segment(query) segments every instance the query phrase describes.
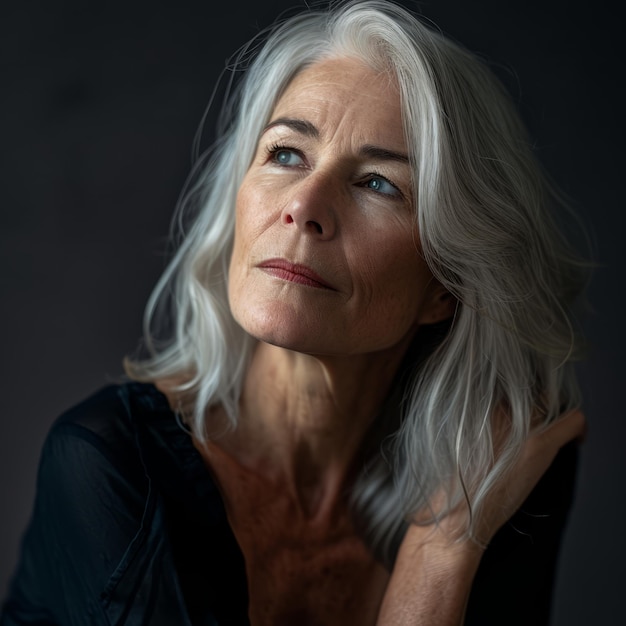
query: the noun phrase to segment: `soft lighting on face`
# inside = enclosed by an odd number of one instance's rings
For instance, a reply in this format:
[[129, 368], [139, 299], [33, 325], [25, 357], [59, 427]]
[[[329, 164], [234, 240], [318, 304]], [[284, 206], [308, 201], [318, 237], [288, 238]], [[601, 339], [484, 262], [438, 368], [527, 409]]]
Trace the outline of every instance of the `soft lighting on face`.
[[416, 247], [411, 173], [402, 122], [399, 94], [388, 78], [354, 60], [336, 59], [315, 64], [297, 76], [283, 94], [259, 140], [257, 152], [238, 193], [235, 244], [230, 266], [229, 295], [233, 315], [246, 331], [261, 340], [298, 351], [319, 354], [351, 355], [405, 348], [420, 322], [431, 319], [435, 293], [432, 276]]

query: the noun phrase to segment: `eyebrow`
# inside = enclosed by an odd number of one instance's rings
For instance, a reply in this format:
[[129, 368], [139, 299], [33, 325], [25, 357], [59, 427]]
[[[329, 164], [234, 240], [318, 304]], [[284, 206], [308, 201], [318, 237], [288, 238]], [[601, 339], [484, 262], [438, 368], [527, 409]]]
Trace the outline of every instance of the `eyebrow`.
[[363, 156], [365, 156], [379, 160], [397, 161], [403, 163], [410, 163], [409, 155], [393, 151], [373, 145], [365, 145], [360, 148], [359, 153]]
[[299, 133], [309, 137], [315, 138], [319, 138], [319, 130], [311, 123], [305, 120], [289, 118], [282, 118], [282, 117], [274, 120], [267, 124], [263, 129], [262, 134], [273, 127], [280, 126], [285, 126]]
[[[285, 126], [302, 135], [313, 138], [319, 138], [320, 134], [319, 130], [311, 122], [300, 119], [280, 117], [267, 124], [263, 129], [262, 134], [274, 127], [279, 126]], [[394, 161], [408, 164], [410, 160], [407, 154], [394, 151], [374, 145], [366, 144], [359, 149], [359, 155], [374, 159], [386, 161]]]

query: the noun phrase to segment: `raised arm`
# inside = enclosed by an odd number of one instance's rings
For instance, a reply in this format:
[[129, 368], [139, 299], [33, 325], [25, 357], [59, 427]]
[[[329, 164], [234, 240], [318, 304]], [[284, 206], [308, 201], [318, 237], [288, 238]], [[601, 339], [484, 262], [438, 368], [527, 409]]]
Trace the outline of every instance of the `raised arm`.
[[[465, 508], [460, 508], [436, 526], [411, 525], [400, 548], [391, 579], [379, 615], [378, 626], [459, 626], [463, 624], [470, 592], [483, 555], [483, 548], [473, 541], [456, 541], [456, 529], [465, 527]], [[567, 443], [582, 436], [584, 429], [584, 418], [581, 412], [575, 411], [565, 415], [546, 429], [532, 435], [528, 440], [516, 464], [490, 495], [482, 510], [478, 528], [480, 543], [487, 545], [499, 529], [518, 509], [553, 462], [559, 451]]]

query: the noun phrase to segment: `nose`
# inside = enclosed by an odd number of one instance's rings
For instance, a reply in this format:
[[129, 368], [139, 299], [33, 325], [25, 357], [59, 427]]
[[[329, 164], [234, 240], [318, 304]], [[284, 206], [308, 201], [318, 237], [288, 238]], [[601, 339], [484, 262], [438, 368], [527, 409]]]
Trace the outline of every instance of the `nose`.
[[337, 230], [337, 217], [334, 207], [339, 198], [340, 193], [330, 176], [319, 174], [312, 174], [297, 183], [290, 196], [282, 212], [282, 223], [287, 226], [295, 226], [304, 233], [321, 240], [333, 239]]

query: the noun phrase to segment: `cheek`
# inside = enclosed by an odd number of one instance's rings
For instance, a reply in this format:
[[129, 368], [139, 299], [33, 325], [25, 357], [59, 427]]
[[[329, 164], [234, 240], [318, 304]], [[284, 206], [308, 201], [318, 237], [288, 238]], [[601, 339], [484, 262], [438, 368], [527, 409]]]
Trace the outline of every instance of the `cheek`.
[[365, 247], [361, 247], [363, 253], [359, 261], [355, 260], [355, 267], [360, 267], [359, 276], [361, 296], [366, 300], [364, 310], [382, 319], [387, 319], [391, 323], [406, 325], [417, 321], [422, 305], [427, 298], [432, 275], [418, 251], [412, 238], [408, 237], [405, 230], [397, 236], [388, 236], [381, 240], [379, 236]]
[[235, 210], [235, 227], [234, 244], [229, 266], [228, 283], [228, 293], [231, 309], [237, 300], [239, 281], [244, 279], [246, 272], [245, 260], [248, 255], [249, 243], [249, 229], [248, 218], [250, 202], [248, 194], [242, 184], [237, 196]]
[[235, 214], [235, 251], [248, 250], [254, 242], [276, 219], [276, 203], [270, 200], [262, 187], [247, 184], [244, 180], [237, 195]]
[[262, 186], [251, 184], [249, 180], [244, 179], [237, 195], [235, 210], [235, 230], [233, 250], [230, 261], [228, 279], [228, 293], [230, 305], [233, 312], [240, 301], [245, 301], [246, 294], [250, 289], [250, 275], [251, 265], [263, 252], [267, 253], [267, 241], [259, 241], [276, 220], [275, 212], [268, 202], [268, 198]]

